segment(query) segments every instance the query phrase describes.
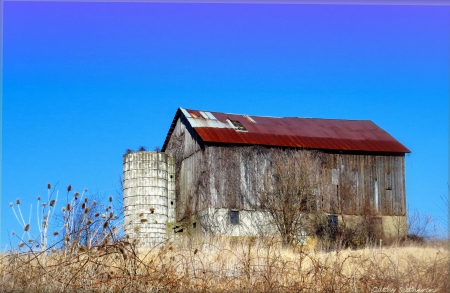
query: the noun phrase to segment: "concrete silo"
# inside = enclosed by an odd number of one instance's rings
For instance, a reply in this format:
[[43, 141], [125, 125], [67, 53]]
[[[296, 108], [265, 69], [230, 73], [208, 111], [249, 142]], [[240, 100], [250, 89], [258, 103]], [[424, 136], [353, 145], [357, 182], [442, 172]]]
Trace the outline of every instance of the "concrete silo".
[[140, 151], [123, 155], [123, 185], [124, 207], [124, 216], [125, 234], [130, 236], [131, 240], [137, 239], [140, 247], [149, 248], [163, 242], [167, 239], [166, 224], [170, 217], [174, 218], [175, 197], [174, 159], [163, 152], [151, 152]]

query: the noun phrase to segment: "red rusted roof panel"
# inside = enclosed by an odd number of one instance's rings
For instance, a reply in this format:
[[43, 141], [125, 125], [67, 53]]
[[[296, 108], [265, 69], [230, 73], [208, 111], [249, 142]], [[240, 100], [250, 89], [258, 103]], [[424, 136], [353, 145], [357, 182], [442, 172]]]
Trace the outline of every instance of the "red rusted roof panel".
[[[284, 118], [253, 116], [249, 119], [244, 115], [230, 114], [214, 112], [208, 112], [219, 121], [228, 125], [227, 119], [238, 121], [245, 127], [247, 131], [237, 131], [231, 128], [208, 127], [207, 121], [199, 121], [198, 126], [194, 128], [205, 142], [220, 143], [263, 145], [272, 146], [295, 147], [319, 149], [363, 151], [407, 153], [411, 151], [386, 132], [371, 121], [367, 120], [345, 120], [300, 118]], [[186, 110], [196, 122], [199, 119], [207, 120], [196, 110]]]

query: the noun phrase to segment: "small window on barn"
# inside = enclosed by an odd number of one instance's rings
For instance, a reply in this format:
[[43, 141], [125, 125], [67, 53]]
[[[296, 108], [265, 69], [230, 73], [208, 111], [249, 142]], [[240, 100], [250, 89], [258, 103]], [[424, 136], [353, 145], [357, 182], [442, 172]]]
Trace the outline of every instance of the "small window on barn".
[[299, 233], [294, 236], [296, 244], [305, 245], [307, 244], [307, 235], [305, 231], [300, 231]]
[[229, 123], [233, 126], [235, 130], [240, 131], [247, 131], [247, 130], [242, 124], [240, 121], [228, 119]]
[[278, 174], [273, 174], [272, 177], [275, 183], [276, 182], [280, 182], [280, 175]]
[[184, 231], [183, 227], [181, 226], [176, 226], [173, 228], [175, 234], [176, 233], [183, 233]]
[[196, 229], [196, 222], [194, 222], [193, 225], [193, 229]]
[[239, 224], [239, 211], [233, 210], [231, 210], [230, 213], [230, 224], [235, 225]]
[[390, 170], [387, 170], [385, 174], [385, 178], [386, 190], [392, 190], [392, 173], [391, 175]]
[[328, 221], [328, 227], [337, 227], [338, 225], [338, 219], [337, 215], [329, 215], [327, 219]]

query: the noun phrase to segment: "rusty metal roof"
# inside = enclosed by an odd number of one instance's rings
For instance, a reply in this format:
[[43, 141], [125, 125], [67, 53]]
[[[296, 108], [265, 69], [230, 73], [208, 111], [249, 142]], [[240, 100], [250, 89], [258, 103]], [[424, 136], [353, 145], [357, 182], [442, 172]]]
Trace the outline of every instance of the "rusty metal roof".
[[344, 120], [289, 117], [285, 118], [253, 116], [194, 110], [179, 108], [162, 150], [164, 150], [177, 119], [181, 115], [183, 115], [205, 143], [243, 144], [303, 148], [330, 150], [382, 152], [399, 153], [410, 153], [408, 149], [385, 131], [369, 120]]

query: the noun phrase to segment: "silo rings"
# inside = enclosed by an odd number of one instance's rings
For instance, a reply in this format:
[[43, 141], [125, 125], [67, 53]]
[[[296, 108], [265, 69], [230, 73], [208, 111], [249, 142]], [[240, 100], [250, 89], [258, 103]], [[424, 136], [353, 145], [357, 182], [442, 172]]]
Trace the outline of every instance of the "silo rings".
[[146, 152], [142, 151], [126, 154], [123, 156], [123, 184], [125, 235], [129, 235], [132, 240], [137, 240], [139, 247], [151, 248], [167, 239], [166, 228], [168, 217], [168, 155], [160, 152]]

